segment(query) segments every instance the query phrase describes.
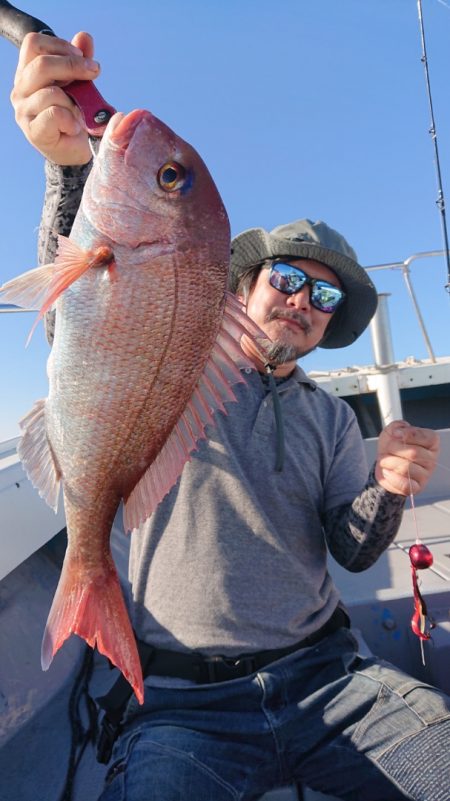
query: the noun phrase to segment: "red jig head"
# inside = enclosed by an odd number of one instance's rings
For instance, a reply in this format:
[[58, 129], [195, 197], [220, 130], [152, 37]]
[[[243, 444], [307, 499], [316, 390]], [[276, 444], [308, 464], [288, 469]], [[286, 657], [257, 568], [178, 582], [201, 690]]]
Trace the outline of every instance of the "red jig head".
[[416, 569], [425, 569], [429, 567], [433, 564], [433, 555], [426, 545], [422, 543], [417, 543], [409, 548], [409, 555], [412, 566]]

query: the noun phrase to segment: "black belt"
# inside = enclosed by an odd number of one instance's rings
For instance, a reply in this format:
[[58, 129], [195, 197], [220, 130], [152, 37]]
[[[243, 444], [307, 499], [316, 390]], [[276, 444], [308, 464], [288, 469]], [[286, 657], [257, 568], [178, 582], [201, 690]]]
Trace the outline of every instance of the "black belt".
[[288, 647], [229, 657], [219, 655], [206, 657], [194, 652], [186, 653], [154, 648], [146, 643], [139, 642], [144, 678], [151, 675], [164, 676], [180, 678], [202, 684], [226, 681], [250, 675], [277, 660], [300, 649], [312, 646], [341, 627], [350, 628], [349, 618], [342, 608], [337, 607], [333, 614], [321, 628], [301, 641]]
[[[196, 653], [185, 653], [156, 648], [142, 641], [137, 641], [144, 677], [155, 675], [186, 679], [201, 684], [223, 682], [243, 677], [256, 672], [271, 663], [298, 650], [315, 645], [327, 636], [342, 627], [350, 628], [350, 620], [342, 608], [337, 607], [332, 615], [321, 628], [298, 643], [284, 648], [262, 651], [251, 654], [243, 654], [236, 657], [216, 656], [206, 657]], [[121, 728], [123, 714], [132, 693], [131, 687], [122, 674], [105, 697], [97, 698], [98, 705], [105, 710], [99, 736], [97, 754], [98, 761], [104, 763], [109, 761], [113, 744]]]

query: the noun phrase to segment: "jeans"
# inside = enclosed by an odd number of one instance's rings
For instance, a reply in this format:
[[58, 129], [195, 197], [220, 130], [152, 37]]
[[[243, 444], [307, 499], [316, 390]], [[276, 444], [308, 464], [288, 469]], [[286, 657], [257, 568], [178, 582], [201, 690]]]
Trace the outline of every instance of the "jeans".
[[349, 801], [392, 801], [405, 798], [417, 801], [450, 801], [450, 698], [376, 658], [360, 659], [357, 655], [357, 643], [349, 630], [341, 629], [314, 646], [293, 653], [250, 676], [222, 683], [164, 688], [147, 686], [144, 707], [137, 707], [118, 742], [100, 801], [253, 801], [271, 789], [296, 782]]

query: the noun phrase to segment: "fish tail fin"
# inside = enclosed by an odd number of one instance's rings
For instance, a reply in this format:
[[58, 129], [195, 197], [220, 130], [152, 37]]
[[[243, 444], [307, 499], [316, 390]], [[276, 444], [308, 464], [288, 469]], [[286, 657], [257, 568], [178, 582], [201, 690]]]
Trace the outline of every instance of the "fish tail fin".
[[107, 567], [93, 576], [79, 569], [78, 561], [71, 556], [68, 549], [43, 637], [41, 653], [41, 662], [43, 671], [48, 669], [55, 654], [73, 632], [85, 640], [92, 648], [97, 647], [98, 651], [106, 656], [123, 674], [132, 687], [140, 704], [143, 704], [144, 694], [142, 671], [135, 638], [128, 615], [116, 570], [111, 557], [108, 561]]

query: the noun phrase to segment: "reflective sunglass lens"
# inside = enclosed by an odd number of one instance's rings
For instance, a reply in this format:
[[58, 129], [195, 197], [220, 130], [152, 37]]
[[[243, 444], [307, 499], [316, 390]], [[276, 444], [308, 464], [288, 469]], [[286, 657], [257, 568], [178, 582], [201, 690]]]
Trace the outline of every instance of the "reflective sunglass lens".
[[317, 281], [314, 285], [311, 292], [311, 303], [320, 310], [329, 313], [333, 312], [343, 299], [343, 292], [338, 288], [326, 282]]
[[269, 283], [275, 288], [287, 294], [294, 294], [302, 289], [307, 281], [307, 277], [301, 270], [293, 268], [291, 265], [280, 263], [272, 265], [269, 276]]

